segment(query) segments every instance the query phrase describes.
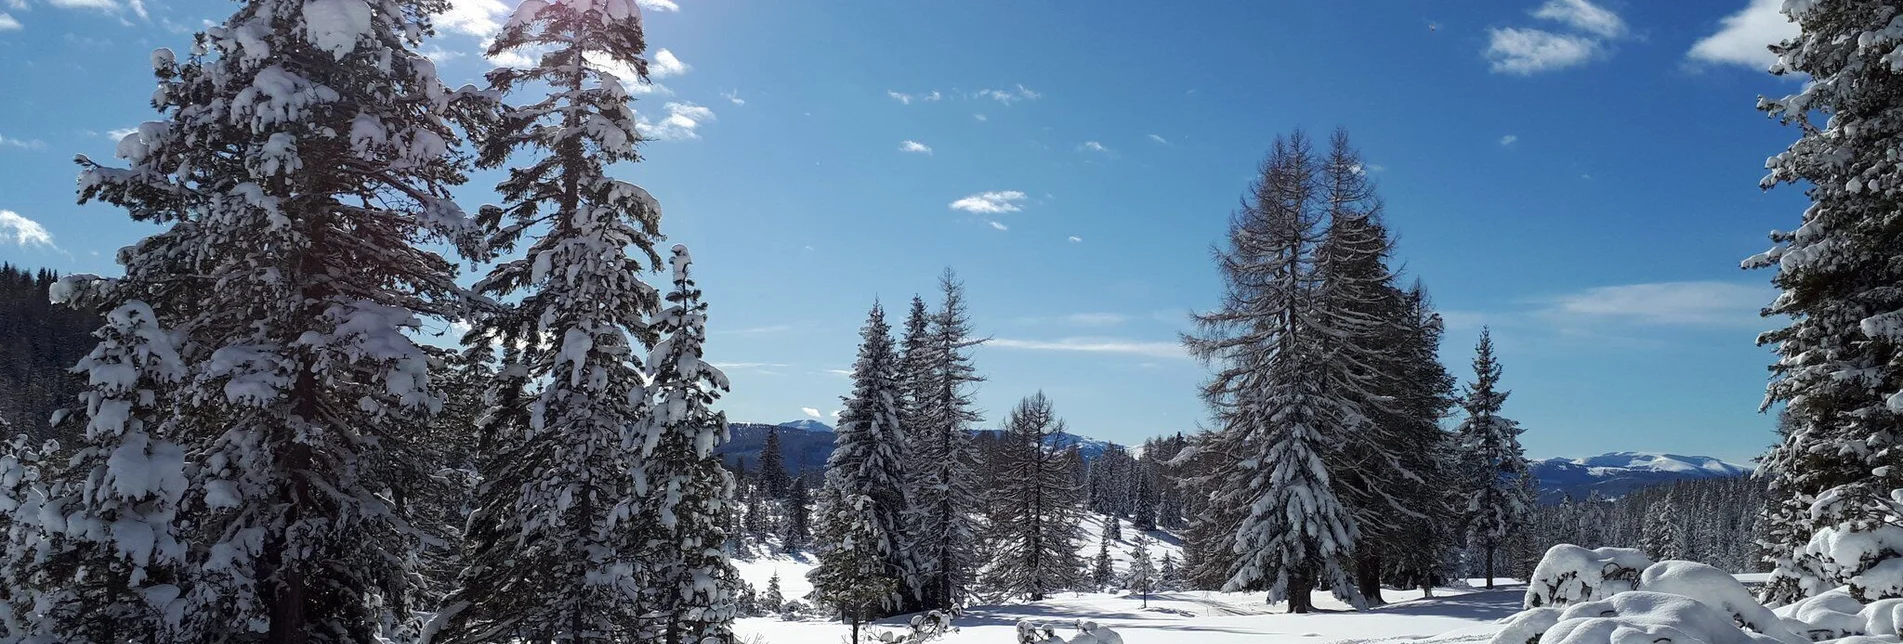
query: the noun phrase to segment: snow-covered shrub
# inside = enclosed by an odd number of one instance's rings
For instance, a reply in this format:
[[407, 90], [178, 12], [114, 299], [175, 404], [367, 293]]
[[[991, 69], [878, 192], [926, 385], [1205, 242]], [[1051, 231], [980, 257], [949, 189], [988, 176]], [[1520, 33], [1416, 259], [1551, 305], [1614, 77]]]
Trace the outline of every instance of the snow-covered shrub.
[[1641, 574], [1638, 589], [1644, 591], [1673, 594], [1693, 599], [1733, 617], [1737, 623], [1748, 629], [1786, 641], [1801, 642], [1806, 640], [1789, 629], [1772, 611], [1761, 604], [1732, 574], [1710, 565], [1686, 561], [1664, 561], [1646, 568]]
[[1786, 618], [1786, 624], [1792, 629], [1805, 634], [1811, 641], [1824, 641], [1859, 635], [1867, 634], [1867, 620], [1861, 614], [1866, 607], [1845, 589], [1834, 589], [1801, 600], [1777, 611]]
[[1017, 644], [1124, 644], [1121, 636], [1113, 630], [1091, 621], [1079, 620], [1072, 625], [1079, 632], [1072, 638], [1067, 640], [1056, 634], [1057, 624], [1041, 624], [1028, 621], [1020, 621], [1017, 625]]
[[922, 644], [942, 637], [958, 630], [951, 623], [955, 613], [934, 610], [913, 617], [910, 621], [908, 629], [904, 631], [869, 631], [869, 641], [879, 644]]
[[1654, 563], [1640, 550], [1625, 548], [1605, 548], [1589, 549], [1569, 544], [1558, 544], [1549, 549], [1537, 565], [1530, 579], [1523, 605], [1527, 608], [1558, 607], [1606, 598], [1636, 588], [1642, 571]]
[[1529, 608], [1502, 621], [1503, 626], [1490, 641], [1490, 644], [1536, 644], [1544, 633], [1557, 623], [1562, 612], [1559, 608], [1549, 607]]
[[1799, 579], [1807, 592], [1817, 593], [1846, 584], [1852, 596], [1864, 601], [1903, 597], [1903, 527], [1887, 524], [1870, 527], [1853, 527], [1850, 523], [1818, 530], [1799, 555], [1816, 563], [1818, 578]]
[[1539, 640], [1540, 644], [1794, 644], [1739, 628], [1731, 616], [1702, 602], [1685, 596], [1639, 590], [1620, 593], [1605, 599], [1574, 604], [1564, 610], [1557, 621]]

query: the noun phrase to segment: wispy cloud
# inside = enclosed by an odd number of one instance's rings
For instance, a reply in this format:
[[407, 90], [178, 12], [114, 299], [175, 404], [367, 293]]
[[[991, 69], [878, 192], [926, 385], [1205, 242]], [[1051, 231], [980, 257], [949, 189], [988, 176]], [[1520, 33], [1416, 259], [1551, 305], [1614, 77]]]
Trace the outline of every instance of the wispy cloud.
[[1082, 326], [1112, 326], [1124, 323], [1129, 317], [1118, 313], [1095, 312], [1068, 314], [1064, 319], [1069, 323]]
[[1147, 138], [1159, 144], [1166, 145], [1170, 145], [1170, 142], [1162, 136], [1155, 134], [1148, 134]]
[[682, 75], [690, 70], [691, 66], [682, 61], [669, 49], [661, 48], [649, 60], [648, 70], [651, 78], [659, 79]]
[[11, 210], [0, 210], [0, 241], [9, 239], [22, 248], [32, 246], [58, 250], [52, 237], [42, 225]]
[[1550, 0], [1533, 11], [1532, 15], [1539, 18], [1557, 21], [1578, 30], [1606, 38], [1618, 38], [1626, 33], [1626, 24], [1620, 16], [1613, 12], [1584, 0]]
[[933, 90], [926, 93], [915, 94], [899, 92], [894, 90], [887, 90], [888, 97], [905, 105], [908, 105], [916, 101], [923, 102], [935, 102], [942, 99], [942, 95], [938, 90]]
[[1084, 240], [1078, 236], [1068, 236], [1068, 241], [1072, 243], [1080, 243]]
[[775, 324], [773, 325], [760, 326], [724, 331], [714, 331], [718, 334], [733, 335], [752, 335], [776, 333], [792, 330], [794, 327], [788, 324]]
[[1518, 139], [1517, 135], [1511, 134], [1503, 135], [1499, 140], [1499, 145], [1509, 147], [1515, 144]]
[[800, 410], [812, 418], [817, 419], [825, 418], [819, 410], [811, 407], [804, 407]]
[[637, 0], [637, 5], [642, 8], [647, 10], [661, 12], [675, 12], [679, 11], [679, 7], [677, 3], [672, 0]]
[[702, 125], [715, 120], [715, 114], [711, 109], [691, 103], [683, 102], [668, 102], [663, 106], [669, 116], [657, 122], [651, 122], [644, 116], [638, 116], [637, 128], [643, 137], [651, 140], [672, 141], [693, 140], [701, 138], [698, 131]]
[[1766, 285], [1715, 281], [1682, 281], [1594, 287], [1541, 300], [1533, 315], [1554, 322], [1581, 322], [1644, 325], [1757, 327], [1766, 323], [1758, 314], [1774, 295]]
[[987, 121], [988, 117], [982, 113], [974, 113], [973, 116], [976, 121], [983, 122]]
[[999, 102], [1007, 106], [1020, 101], [1041, 99], [1042, 94], [1028, 88], [1021, 84], [1017, 84], [1014, 89], [983, 89], [975, 95], [982, 98], [988, 98]]
[[993, 338], [983, 345], [1019, 350], [1119, 354], [1163, 358], [1188, 358], [1180, 344], [1173, 342], [1153, 342], [1111, 338], [1067, 338], [1051, 341], [998, 338]]
[[1009, 229], [1007, 225], [995, 220], [986, 220], [990, 227], [1000, 231], [1008, 231]]
[[1009, 191], [995, 191], [978, 193], [961, 198], [949, 204], [950, 209], [966, 211], [975, 214], [995, 214], [1022, 211], [1021, 203], [1027, 198], [1024, 192], [1013, 190]]
[[1089, 140], [1079, 145], [1079, 150], [1084, 151], [1108, 155], [1114, 153], [1110, 149], [1099, 142], [1094, 140]]
[[0, 32], [19, 30], [23, 28], [22, 23], [5, 12], [0, 12]]
[[113, 129], [106, 132], [105, 135], [109, 140], [117, 141], [127, 136], [137, 132], [138, 128], [135, 127], [131, 128], [125, 128]]
[[1528, 75], [1580, 65], [1592, 59], [1599, 51], [1599, 42], [1589, 37], [1555, 33], [1533, 28], [1499, 28], [1490, 30], [1489, 46], [1485, 53], [1493, 72], [1520, 75]]
[[743, 106], [747, 103], [743, 98], [739, 97], [737, 90], [722, 92], [721, 96], [729, 101], [736, 106]]
[[37, 150], [43, 149], [45, 146], [44, 142], [37, 139], [24, 140], [16, 138], [10, 138], [0, 134], [0, 146], [14, 147], [22, 149]]
[[1782, 13], [1783, 0], [1751, 0], [1750, 4], [1739, 12], [1722, 19], [1717, 32], [1696, 42], [1686, 55], [1693, 62], [1715, 64], [1735, 64], [1762, 71], [1767, 69], [1776, 62], [1776, 56], [1769, 51], [1768, 46], [1798, 35], [1798, 27]]
[[933, 153], [933, 149], [928, 145], [912, 140], [903, 140], [898, 149], [903, 152], [930, 155]]

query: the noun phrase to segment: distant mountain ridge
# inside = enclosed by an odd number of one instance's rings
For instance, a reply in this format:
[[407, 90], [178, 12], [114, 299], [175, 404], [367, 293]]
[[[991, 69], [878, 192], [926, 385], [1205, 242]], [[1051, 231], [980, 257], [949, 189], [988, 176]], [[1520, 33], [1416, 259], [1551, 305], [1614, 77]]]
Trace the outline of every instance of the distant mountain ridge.
[[1553, 458], [1530, 461], [1530, 471], [1538, 481], [1539, 503], [1556, 503], [1569, 496], [1577, 501], [1596, 493], [1603, 498], [1616, 498], [1641, 488], [1683, 480], [1740, 476], [1749, 475], [1753, 467], [1729, 463], [1713, 457], [1644, 452], [1613, 452], [1585, 458]]
[[[774, 424], [741, 422], [729, 424], [731, 440], [716, 450], [729, 465], [743, 464], [750, 470], [757, 467], [768, 432], [777, 431], [781, 442], [784, 462], [789, 473], [798, 476], [801, 472], [822, 471], [833, 449], [834, 428], [815, 419], [803, 419]], [[1096, 458], [1116, 443], [1068, 433], [1049, 441], [1059, 448], [1077, 447], [1086, 459]], [[977, 429], [973, 433], [995, 433], [1002, 430], [990, 429]]]

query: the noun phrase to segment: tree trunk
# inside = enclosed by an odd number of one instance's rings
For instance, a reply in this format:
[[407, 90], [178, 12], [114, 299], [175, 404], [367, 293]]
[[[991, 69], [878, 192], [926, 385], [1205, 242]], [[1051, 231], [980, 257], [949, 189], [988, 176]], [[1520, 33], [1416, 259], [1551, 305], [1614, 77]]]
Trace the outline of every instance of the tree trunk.
[[1356, 558], [1356, 579], [1358, 590], [1365, 600], [1368, 606], [1376, 606], [1386, 604], [1381, 594], [1382, 590], [1381, 580], [1382, 564], [1382, 557], [1378, 554], [1370, 553]]
[[1494, 578], [1495, 570], [1494, 566], [1495, 554], [1495, 545], [1490, 541], [1485, 544], [1485, 574], [1486, 576], [1485, 589], [1494, 589]]
[[1315, 585], [1315, 581], [1310, 573], [1305, 571], [1291, 574], [1288, 591], [1289, 613], [1308, 613], [1312, 608], [1312, 592]]

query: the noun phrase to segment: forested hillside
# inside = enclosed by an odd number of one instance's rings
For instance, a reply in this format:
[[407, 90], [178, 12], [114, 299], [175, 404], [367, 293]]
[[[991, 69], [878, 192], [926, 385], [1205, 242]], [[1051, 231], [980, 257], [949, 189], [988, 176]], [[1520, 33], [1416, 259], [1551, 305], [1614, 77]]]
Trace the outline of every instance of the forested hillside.
[[82, 376], [69, 371], [97, 343], [90, 333], [101, 324], [98, 316], [87, 310], [51, 304], [47, 289], [59, 276], [47, 270], [32, 271], [0, 263], [0, 422], [11, 428], [6, 434], [23, 433], [37, 439], [53, 437], [48, 421], [56, 409], [75, 405], [75, 397], [85, 384]]

